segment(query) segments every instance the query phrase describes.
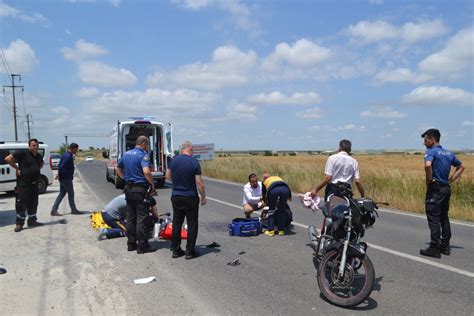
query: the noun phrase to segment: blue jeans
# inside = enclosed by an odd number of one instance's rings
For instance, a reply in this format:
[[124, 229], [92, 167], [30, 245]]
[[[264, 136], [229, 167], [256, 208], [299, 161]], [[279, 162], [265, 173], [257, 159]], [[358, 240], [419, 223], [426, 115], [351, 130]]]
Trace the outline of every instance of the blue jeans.
[[69, 205], [71, 209], [71, 211], [78, 211], [77, 207], [76, 207], [74, 199], [74, 194], [73, 181], [74, 180], [71, 179], [67, 180], [59, 180], [60, 184], [60, 192], [54, 203], [52, 208], [52, 212], [57, 212], [59, 208], [59, 206], [65, 195], [67, 194], [68, 196]]
[[107, 212], [102, 212], [102, 217], [104, 221], [107, 225], [111, 227], [112, 228], [107, 229], [107, 232], [106, 237], [109, 239], [120, 237], [124, 237], [127, 236], [126, 233], [125, 224], [126, 226], [125, 221], [112, 218]]
[[290, 189], [286, 186], [283, 185], [272, 188], [267, 194], [267, 197], [269, 209], [268, 224], [268, 230], [274, 230], [275, 215], [278, 217], [278, 229], [285, 231], [287, 227], [286, 226], [286, 215], [285, 211], [287, 207], [287, 202], [290, 196]]

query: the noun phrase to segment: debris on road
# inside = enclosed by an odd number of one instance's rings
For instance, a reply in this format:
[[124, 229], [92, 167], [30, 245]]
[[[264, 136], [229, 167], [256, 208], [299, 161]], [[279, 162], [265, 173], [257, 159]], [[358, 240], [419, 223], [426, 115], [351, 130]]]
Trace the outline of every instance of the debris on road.
[[146, 278], [138, 279], [134, 280], [134, 282], [136, 285], [139, 284], [145, 284], [156, 281], [156, 277], [150, 277]]
[[207, 245], [206, 247], [209, 248], [216, 248], [220, 247], [220, 244], [216, 243], [217, 242], [212, 242], [212, 243]]
[[4, 274], [8, 271], [6, 269], [2, 268], [0, 268], [0, 274]]
[[236, 258], [236, 259], [232, 261], [227, 263], [227, 265], [234, 266], [240, 265], [240, 258]]

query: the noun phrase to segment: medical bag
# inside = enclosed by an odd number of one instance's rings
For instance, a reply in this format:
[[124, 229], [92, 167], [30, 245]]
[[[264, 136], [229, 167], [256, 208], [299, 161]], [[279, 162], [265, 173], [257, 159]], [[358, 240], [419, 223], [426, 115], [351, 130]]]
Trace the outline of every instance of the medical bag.
[[259, 218], [255, 217], [251, 218], [237, 218], [233, 219], [231, 223], [228, 226], [229, 234], [232, 236], [240, 236], [244, 237], [253, 236], [259, 235], [262, 231], [262, 226]]

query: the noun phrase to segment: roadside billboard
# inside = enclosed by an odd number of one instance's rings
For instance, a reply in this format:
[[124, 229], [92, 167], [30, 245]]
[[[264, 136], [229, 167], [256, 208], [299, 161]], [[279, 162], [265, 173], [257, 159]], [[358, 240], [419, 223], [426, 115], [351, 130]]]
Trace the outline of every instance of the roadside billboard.
[[199, 160], [213, 160], [214, 158], [214, 148], [215, 148], [213, 143], [209, 144], [193, 144], [193, 157]]

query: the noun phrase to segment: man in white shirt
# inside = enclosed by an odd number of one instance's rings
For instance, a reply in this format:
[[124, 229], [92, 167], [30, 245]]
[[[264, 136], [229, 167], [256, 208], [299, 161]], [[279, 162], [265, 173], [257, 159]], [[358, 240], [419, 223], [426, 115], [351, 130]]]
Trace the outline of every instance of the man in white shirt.
[[351, 141], [344, 139], [339, 142], [339, 152], [329, 157], [326, 163], [325, 170], [325, 177], [322, 182], [311, 190], [312, 196], [316, 196], [322, 188], [326, 186], [325, 193], [325, 201], [329, 195], [337, 191], [337, 186], [334, 185], [338, 182], [343, 182], [351, 185], [354, 180], [361, 197], [365, 197], [365, 191], [360, 177], [358, 161], [350, 156], [351, 148]]
[[262, 194], [262, 183], [258, 179], [256, 175], [252, 173], [248, 177], [249, 182], [245, 185], [243, 189], [244, 193], [243, 202], [243, 207], [245, 218], [250, 218], [252, 212], [257, 210], [263, 208], [265, 204], [264, 205]]

